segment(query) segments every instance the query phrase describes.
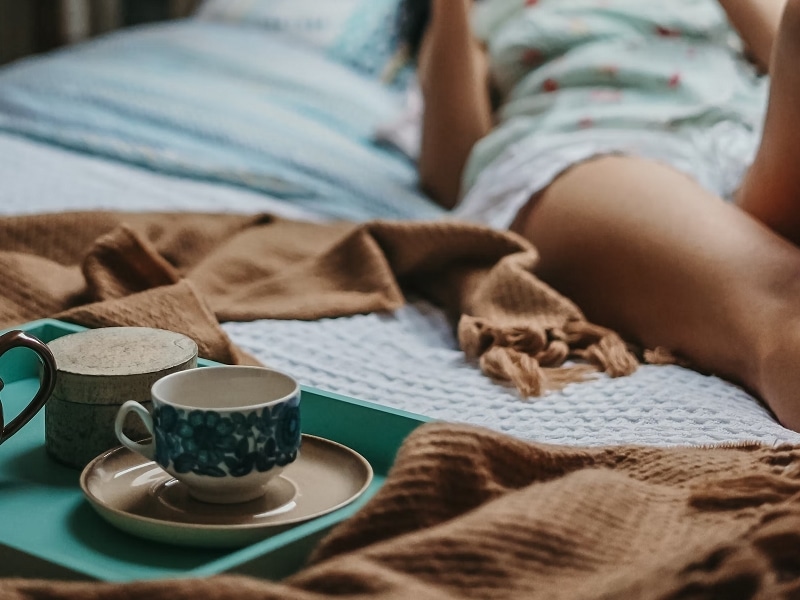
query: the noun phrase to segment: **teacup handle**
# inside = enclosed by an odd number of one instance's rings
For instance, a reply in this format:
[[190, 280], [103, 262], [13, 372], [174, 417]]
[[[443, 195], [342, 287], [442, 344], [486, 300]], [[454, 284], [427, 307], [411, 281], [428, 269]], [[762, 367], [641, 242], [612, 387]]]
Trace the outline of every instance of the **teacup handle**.
[[[3, 427], [2, 404], [0, 404], [0, 443], [2, 443], [13, 435], [35, 416], [48, 400], [54, 388], [56, 379], [56, 361], [48, 346], [36, 338], [20, 330], [14, 330], [0, 336], [0, 355], [15, 347], [25, 347], [35, 352], [41, 361], [43, 368], [38, 392], [25, 408], [11, 421]], [[0, 379], [0, 390], [4, 383]]]
[[155, 444], [153, 440], [148, 444], [141, 444], [130, 439], [123, 431], [123, 426], [125, 419], [129, 413], [133, 413], [141, 419], [145, 427], [149, 433], [154, 439], [154, 431], [153, 420], [147, 409], [139, 403], [133, 400], [129, 400], [122, 404], [117, 414], [114, 425], [115, 434], [122, 445], [131, 450], [138, 453], [151, 460], [155, 459]]

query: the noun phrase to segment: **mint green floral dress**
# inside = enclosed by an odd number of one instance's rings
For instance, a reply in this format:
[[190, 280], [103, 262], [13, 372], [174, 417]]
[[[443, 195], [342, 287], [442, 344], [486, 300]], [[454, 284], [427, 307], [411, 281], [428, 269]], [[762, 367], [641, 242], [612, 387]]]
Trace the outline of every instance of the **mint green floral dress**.
[[527, 200], [573, 164], [601, 154], [627, 154], [658, 160], [689, 174], [709, 189], [727, 198], [735, 191], [757, 145], [766, 104], [767, 82], [743, 56], [741, 42], [718, 3], [712, 0], [482, 0], [475, 5], [473, 24], [476, 35], [486, 43], [491, 63], [491, 77], [502, 98], [495, 130], [474, 147], [463, 178], [464, 195], [456, 215], [505, 228]]

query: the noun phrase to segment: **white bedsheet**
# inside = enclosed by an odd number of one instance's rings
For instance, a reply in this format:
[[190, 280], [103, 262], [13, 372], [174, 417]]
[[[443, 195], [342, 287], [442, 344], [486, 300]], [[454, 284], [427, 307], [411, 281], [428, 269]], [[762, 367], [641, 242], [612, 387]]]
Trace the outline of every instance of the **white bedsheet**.
[[[250, 323], [227, 323], [222, 326], [235, 342], [269, 365], [288, 371], [306, 384], [436, 418], [486, 426], [522, 438], [557, 443], [589, 445], [624, 443], [668, 445], [701, 444], [749, 440], [767, 443], [800, 442], [800, 435], [781, 427], [758, 401], [734, 385], [675, 366], [640, 368], [633, 376], [617, 379], [599, 377], [538, 399], [522, 400], [513, 391], [487, 380], [460, 353], [443, 313], [425, 302], [414, 302], [395, 312], [309, 322], [264, 320]], [[27, 214], [65, 210], [117, 209], [130, 210], [194, 210], [242, 212], [271, 211], [290, 217], [308, 216], [285, 204], [244, 190], [172, 178], [0, 134], [0, 214]]]
[[5, 214], [18, 214], [95, 209], [143, 211], [196, 211], [250, 213], [267, 212], [289, 218], [316, 219], [314, 214], [279, 200], [246, 189], [169, 176], [35, 142], [8, 134], [0, 134], [0, 213]]

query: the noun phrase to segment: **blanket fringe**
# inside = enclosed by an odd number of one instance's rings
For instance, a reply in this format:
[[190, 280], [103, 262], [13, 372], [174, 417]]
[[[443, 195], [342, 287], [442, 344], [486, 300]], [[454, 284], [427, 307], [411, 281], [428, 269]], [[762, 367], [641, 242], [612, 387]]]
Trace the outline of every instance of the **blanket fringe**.
[[616, 333], [608, 329], [590, 323], [586, 321], [572, 321], [567, 323], [564, 329], [567, 343], [575, 349], [570, 356], [585, 360], [610, 376], [617, 377], [628, 375], [634, 372], [638, 367], [639, 362], [621, 337]]
[[[517, 326], [501, 327], [484, 319], [463, 315], [459, 322], [458, 336], [461, 347], [469, 359], [478, 359], [482, 372], [493, 379], [512, 383], [523, 397], [539, 396], [548, 391], [558, 390], [569, 384], [584, 381], [590, 374], [602, 371], [613, 377], [628, 375], [638, 368], [638, 361], [619, 335], [609, 330], [581, 320], [568, 321], [563, 328], [552, 328]], [[577, 359], [587, 364], [565, 365], [568, 359]]]

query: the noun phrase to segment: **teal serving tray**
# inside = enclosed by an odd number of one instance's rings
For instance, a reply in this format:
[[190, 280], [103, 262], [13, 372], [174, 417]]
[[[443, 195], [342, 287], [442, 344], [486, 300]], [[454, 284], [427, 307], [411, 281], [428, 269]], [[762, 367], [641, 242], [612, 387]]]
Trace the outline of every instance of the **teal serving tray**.
[[[232, 550], [193, 549], [144, 540], [120, 531], [102, 519], [84, 497], [79, 485], [80, 471], [62, 466], [47, 455], [44, 446], [44, 411], [40, 411], [21, 431], [0, 446], [0, 577], [55, 578], [65, 580], [93, 580], [119, 582], [148, 579], [197, 577], [226, 573], [236, 573], [276, 580], [292, 574], [302, 567], [313, 547], [332, 527], [357, 511], [380, 487], [400, 445], [409, 433], [429, 419], [423, 417], [308, 387], [302, 386], [301, 417], [304, 432], [333, 440], [354, 449], [369, 461], [374, 471], [374, 478], [367, 492], [353, 504], [243, 548]], [[37, 371], [38, 362], [33, 353], [24, 349], [13, 349], [0, 358], [0, 376], [6, 384], [0, 395], [9, 421], [32, 398], [38, 387]], [[26, 331], [45, 342], [86, 328], [54, 320], [41, 320], [14, 327]], [[202, 367], [217, 364], [210, 361], [200, 360]]]

